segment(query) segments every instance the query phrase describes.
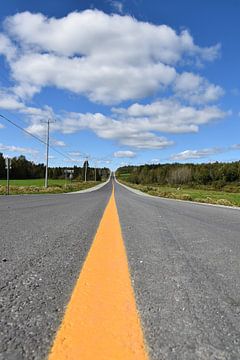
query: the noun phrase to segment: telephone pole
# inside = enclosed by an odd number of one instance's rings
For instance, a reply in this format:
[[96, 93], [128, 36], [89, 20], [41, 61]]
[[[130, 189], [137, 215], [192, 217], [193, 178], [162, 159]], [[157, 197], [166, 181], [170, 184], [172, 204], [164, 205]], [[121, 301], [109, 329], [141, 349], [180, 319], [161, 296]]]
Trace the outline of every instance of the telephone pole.
[[46, 160], [45, 177], [45, 188], [49, 187], [48, 186], [48, 171], [49, 155], [49, 140], [50, 134], [49, 136], [50, 130], [50, 123], [52, 123], [55, 121], [50, 121], [49, 117], [46, 122], [42, 121], [47, 125], [46, 142]]
[[11, 167], [11, 160], [10, 158], [6, 158], [5, 161], [6, 167], [5, 165], [7, 172], [7, 195], [9, 195], [9, 178], [10, 178], [9, 174]]
[[95, 183], [97, 179], [97, 172], [98, 160], [95, 160], [95, 164], [94, 175]]
[[85, 180], [84, 180], [86, 183], [87, 179], [87, 175], [88, 161], [88, 157], [86, 157], [85, 164]]

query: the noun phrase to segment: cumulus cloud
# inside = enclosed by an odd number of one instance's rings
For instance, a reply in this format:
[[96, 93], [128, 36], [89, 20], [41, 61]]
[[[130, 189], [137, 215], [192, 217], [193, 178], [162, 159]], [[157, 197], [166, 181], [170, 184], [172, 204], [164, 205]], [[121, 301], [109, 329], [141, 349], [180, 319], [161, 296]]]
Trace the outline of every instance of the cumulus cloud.
[[12, 72], [12, 76], [18, 84], [15, 88], [17, 94], [23, 96], [32, 96], [42, 88], [46, 86], [54, 86], [60, 89], [66, 89], [78, 94], [84, 94], [93, 101], [109, 104], [118, 103], [125, 100], [141, 98], [149, 95], [172, 84], [177, 76], [175, 68], [179, 62], [186, 58], [190, 58], [203, 61], [212, 61], [219, 55], [219, 45], [202, 48], [196, 45], [190, 33], [186, 30], [176, 33], [171, 27], [164, 25], [155, 25], [145, 22], [138, 21], [129, 16], [122, 16], [115, 14], [109, 15], [97, 10], [87, 10], [82, 12], [73, 12], [62, 18], [49, 18], [41, 14], [33, 14], [29, 12], [18, 13], [6, 19], [4, 25], [4, 33], [0, 39], [0, 52], [6, 55]]
[[[84, 114], [78, 113], [68, 113], [63, 116], [61, 120], [54, 124], [52, 128], [53, 130], [62, 132], [64, 134], [71, 134], [86, 129], [92, 130], [95, 134], [101, 138], [109, 140], [116, 140], [119, 144], [141, 149], [147, 149], [156, 148], [160, 149], [169, 146], [174, 143], [162, 136], [159, 136], [138, 126], [138, 123], [132, 125], [127, 121], [119, 120], [112, 117], [105, 116], [104, 114], [98, 113], [93, 114], [91, 113]], [[33, 124], [28, 127], [28, 131], [35, 132], [36, 130], [35, 124]]]
[[0, 54], [5, 55], [8, 61], [11, 61], [16, 55], [16, 49], [15, 47], [9, 38], [3, 34], [0, 33]]
[[[108, 140], [114, 140], [120, 144], [139, 149], [162, 149], [167, 147], [173, 145], [172, 141], [161, 135], [161, 133], [187, 133], [199, 131], [200, 126], [224, 117], [228, 114], [213, 106], [199, 109], [191, 106], [184, 106], [179, 102], [175, 100], [165, 99], [145, 105], [136, 103], [127, 108], [113, 108], [111, 116], [107, 116], [101, 113], [78, 113], [72, 112], [59, 115], [55, 114], [51, 115], [59, 120], [51, 125], [51, 131], [57, 131], [66, 134], [72, 134], [87, 129], [91, 130], [99, 137]], [[49, 108], [42, 110], [43, 114], [36, 111], [37, 115], [37, 119], [31, 115], [35, 112], [33, 108], [30, 108], [31, 119], [27, 130], [35, 134], [45, 134], [45, 125], [38, 122], [38, 117], [46, 116], [45, 112], [52, 112]], [[29, 111], [26, 108], [25, 114]]]
[[30, 148], [22, 147], [11, 145], [5, 145], [0, 143], [0, 151], [12, 152], [20, 154], [31, 154], [35, 155], [38, 154], [38, 151], [34, 149]]
[[[223, 90], [220, 86], [209, 83], [207, 79], [190, 72], [178, 73], [177, 65], [196, 62], [213, 61], [219, 55], [220, 44], [204, 48], [196, 45], [189, 31], [185, 30], [178, 33], [168, 26], [139, 21], [129, 16], [123, 16], [116, 14], [109, 15], [97, 10], [87, 10], [82, 12], [73, 12], [62, 18], [49, 18], [41, 14], [33, 14], [29, 12], [18, 13], [7, 18], [4, 23], [3, 32], [0, 36], [0, 54], [6, 56], [12, 79], [16, 81], [12, 89], [0, 89], [0, 108], [20, 112], [28, 121], [27, 130], [41, 137], [46, 135], [46, 125], [40, 122], [49, 118], [57, 119], [56, 123], [51, 124], [51, 131], [70, 134], [87, 129], [92, 130], [99, 138], [114, 140], [119, 144], [137, 149], [160, 149], [173, 145], [172, 141], [161, 134], [198, 132], [200, 126], [224, 117], [228, 114], [215, 106], [206, 104], [218, 100], [223, 94]], [[134, 104], [126, 108], [120, 106], [113, 108], [110, 115], [99, 113], [65, 113], [55, 114], [50, 107], [38, 108], [27, 105], [29, 100], [45, 86], [51, 86], [87, 96], [92, 101], [107, 104], [118, 104], [126, 100], [134, 100]], [[133, 99], [144, 98], [164, 89], [173, 91], [175, 96], [143, 105]], [[183, 105], [186, 101], [191, 105]]]
[[126, 151], [120, 151], [114, 152], [114, 157], [119, 158], [132, 158], [136, 157], [136, 153], [132, 151], [124, 150]]
[[107, 104], [117, 103], [125, 100], [144, 97], [152, 93], [162, 87], [169, 85], [174, 79], [176, 75], [175, 69], [161, 63], [144, 66], [140, 68], [133, 66], [116, 66], [113, 64], [105, 64], [101, 65], [97, 60], [93, 62], [84, 58], [70, 58], [60, 57], [53, 54], [28, 54], [23, 56], [11, 66], [14, 78], [21, 83], [29, 81], [37, 89], [44, 86], [52, 86], [88, 96], [92, 101]]
[[11, 92], [5, 89], [0, 89], [0, 107], [1, 109], [10, 110], [20, 110], [24, 108], [25, 106], [19, 99], [18, 97]]
[[[101, 113], [85, 113], [66, 112], [58, 114], [54, 112], [52, 108], [46, 105], [43, 109], [24, 105], [14, 94], [4, 93], [0, 102], [0, 107], [10, 110], [15, 110], [24, 115], [28, 122], [27, 130], [36, 135], [42, 137], [46, 136], [46, 126], [45, 122], [47, 118], [58, 120], [52, 123], [50, 128], [51, 132], [60, 132], [64, 134], [69, 134], [88, 129], [92, 130], [96, 135], [103, 139], [116, 140], [119, 144], [140, 149], [161, 149], [173, 145], [173, 142], [160, 134], [163, 133], [183, 133], [198, 132], [201, 125], [207, 124], [218, 119], [225, 118], [228, 114], [215, 106], [198, 107], [184, 105], [175, 99], [164, 99], [143, 105], [138, 103], [135, 103], [127, 108], [112, 108], [112, 114], [108, 116]], [[54, 140], [56, 146], [65, 146], [64, 142]]]
[[[47, 106], [40, 108], [28, 106], [14, 93], [14, 89], [10, 89], [2, 88], [0, 91], [0, 109], [9, 110], [9, 111], [18, 112], [21, 114], [26, 115], [31, 122], [35, 124], [39, 131], [39, 135], [44, 135], [46, 126], [41, 122], [46, 120], [47, 118], [54, 119], [55, 115], [51, 107]], [[37, 128], [35, 132], [37, 132]]]
[[224, 117], [228, 114], [214, 106], [199, 108], [199, 109], [195, 107], [182, 105], [179, 101], [172, 99], [164, 99], [145, 105], [136, 103], [127, 108], [113, 108], [113, 112], [119, 115], [120, 119], [127, 122], [128, 126], [136, 126], [144, 131], [159, 131], [167, 133], [180, 133], [197, 132], [200, 126]]
[[[54, 120], [59, 117], [57, 116], [59, 115], [55, 114], [52, 108], [48, 106], [44, 106], [43, 108], [30, 107], [25, 105], [19, 112], [24, 115], [26, 120], [27, 118], [31, 129], [26, 129], [39, 137], [44, 138], [46, 135], [46, 119], [50, 119], [51, 123], [50, 124], [50, 130], [51, 132], [54, 128]], [[59, 146], [64, 146], [63, 143]]]
[[4, 125], [0, 123], [0, 129], [3, 129], [5, 126]]
[[202, 104], [210, 102], [214, 102], [218, 100], [222, 96], [224, 95], [224, 90], [220, 86], [212, 84], [202, 77], [189, 72], [184, 72], [176, 77], [174, 86], [174, 90], [177, 96], [183, 99], [188, 101], [193, 104]]
[[240, 144], [235, 144], [225, 147], [220, 147], [209, 148], [197, 150], [186, 150], [181, 152], [177, 154], [172, 155], [170, 159], [172, 160], [181, 161], [193, 159], [209, 158], [207, 157], [218, 154], [236, 150], [240, 150]]
[[197, 159], [206, 158], [212, 155], [215, 155], [223, 152], [227, 150], [226, 149], [220, 148], [206, 148], [208, 149], [194, 150], [186, 150], [177, 154], [171, 156], [171, 160], [182, 161], [186, 160]]

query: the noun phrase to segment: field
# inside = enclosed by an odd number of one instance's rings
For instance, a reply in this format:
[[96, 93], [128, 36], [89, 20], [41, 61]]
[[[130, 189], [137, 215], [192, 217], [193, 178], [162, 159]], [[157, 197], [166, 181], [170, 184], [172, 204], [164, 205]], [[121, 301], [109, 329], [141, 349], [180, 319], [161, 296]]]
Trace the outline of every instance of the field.
[[[25, 179], [21, 180], [10, 180], [10, 185], [13, 186], [44, 186], [45, 179]], [[65, 184], [65, 180], [63, 179], [49, 179], [48, 182], [50, 186], [60, 185], [64, 185]], [[0, 185], [5, 186], [6, 184], [6, 180], [0, 180]], [[68, 179], [67, 181], [68, 185], [70, 182]]]
[[[83, 190], [94, 186], [100, 183], [98, 182], [91, 181], [85, 182], [78, 182], [62, 179], [49, 179], [48, 183], [49, 187], [46, 189], [44, 186], [44, 179], [25, 179], [23, 180], [10, 180], [10, 194], [31, 194], [54, 193], [61, 193], [75, 191]], [[6, 195], [6, 180], [0, 180], [0, 195]]]
[[198, 202], [216, 204], [230, 206], [240, 206], [240, 192], [219, 191], [213, 190], [206, 188], [202, 187], [201, 189], [182, 187], [174, 187], [155, 185], [157, 184], [151, 185], [152, 184], [146, 185], [139, 185], [131, 183], [125, 181], [120, 179], [121, 182], [131, 187], [152, 195], [168, 198], [183, 200], [194, 201]]

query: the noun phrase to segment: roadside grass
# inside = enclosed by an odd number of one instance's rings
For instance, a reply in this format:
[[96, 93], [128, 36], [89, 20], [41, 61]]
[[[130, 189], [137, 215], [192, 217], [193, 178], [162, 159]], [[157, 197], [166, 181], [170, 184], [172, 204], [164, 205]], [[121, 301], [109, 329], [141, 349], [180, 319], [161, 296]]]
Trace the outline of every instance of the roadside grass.
[[183, 187], [175, 187], [152, 185], [140, 185], [131, 183], [123, 180], [120, 177], [119, 181], [124, 184], [131, 187], [149, 194], [151, 195], [168, 198], [183, 200], [193, 201], [205, 203], [222, 205], [231, 206], [240, 206], [240, 193], [215, 190], [204, 189], [203, 187], [200, 189], [191, 188]]
[[[23, 194], [53, 194], [70, 192], [82, 190], [98, 185], [100, 182], [89, 181], [85, 183], [86, 182], [72, 181], [66, 181], [63, 179], [49, 179], [49, 187], [46, 189], [44, 186], [44, 179], [28, 179], [24, 180], [10, 180], [10, 195]], [[0, 180], [0, 195], [6, 195], [6, 180]]]
[[[39, 178], [41, 179], [28, 179], [14, 180], [10, 180], [10, 185], [13, 186], [44, 186], [45, 180], [44, 178]], [[55, 186], [64, 185], [65, 183], [65, 179], [49, 179], [48, 182], [50, 186]], [[6, 180], [0, 180], [0, 186], [6, 186]], [[67, 184], [71, 183], [70, 180], [67, 180]]]

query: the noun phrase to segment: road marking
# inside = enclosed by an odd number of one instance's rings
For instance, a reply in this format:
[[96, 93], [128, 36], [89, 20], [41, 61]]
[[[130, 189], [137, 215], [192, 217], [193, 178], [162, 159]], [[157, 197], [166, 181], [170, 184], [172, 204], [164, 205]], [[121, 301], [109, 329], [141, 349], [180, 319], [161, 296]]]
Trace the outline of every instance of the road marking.
[[147, 360], [148, 357], [144, 342], [144, 338], [138, 314], [129, 272], [126, 252], [123, 241], [113, 189], [112, 194], [101, 221], [92, 246], [87, 257], [73, 292], [60, 328], [57, 334], [48, 360]]

